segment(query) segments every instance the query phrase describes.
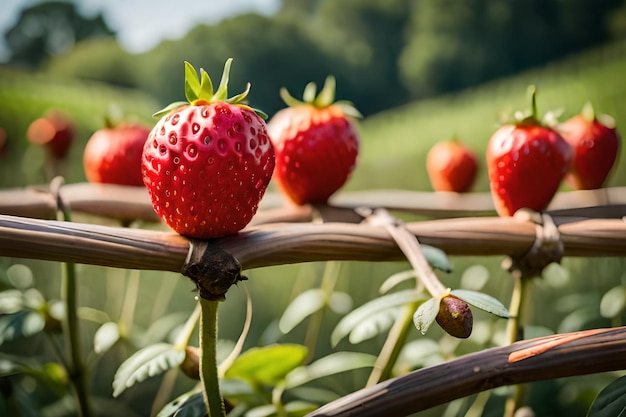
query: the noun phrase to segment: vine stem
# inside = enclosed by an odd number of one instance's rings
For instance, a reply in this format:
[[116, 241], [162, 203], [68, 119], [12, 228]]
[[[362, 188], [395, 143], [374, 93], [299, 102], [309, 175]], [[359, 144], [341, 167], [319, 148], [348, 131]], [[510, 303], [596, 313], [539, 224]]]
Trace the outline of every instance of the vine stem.
[[208, 412], [208, 417], [226, 417], [225, 409], [220, 390], [217, 363], [217, 322], [219, 301], [213, 300], [209, 300], [199, 297], [200, 307], [201, 311], [200, 316], [200, 377], [203, 390], [204, 401]]
[[[64, 262], [62, 268], [61, 295], [64, 304], [65, 314], [62, 325], [69, 357], [69, 362], [66, 367], [70, 380], [75, 390], [78, 404], [78, 412], [81, 417], [91, 417], [91, 411], [87, 383], [85, 376], [86, 369], [81, 356], [80, 330], [78, 321], [76, 265], [72, 262]], [[60, 193], [61, 186], [64, 182], [63, 177], [54, 177], [50, 183], [50, 190], [55, 199], [57, 208], [57, 220], [71, 222], [71, 214]]]
[[[528, 293], [530, 286], [530, 278], [525, 277], [518, 271], [513, 271], [514, 284], [509, 309], [511, 317], [507, 326], [508, 344], [512, 344], [520, 340], [524, 339], [523, 328], [523, 321], [524, 307], [527, 303]], [[523, 400], [524, 394], [524, 387], [522, 384], [514, 385], [514, 392], [512, 396], [506, 400], [505, 406], [504, 417], [513, 417], [516, 411], [520, 406]]]
[[402, 309], [398, 318], [391, 329], [383, 346], [376, 360], [373, 368], [366, 385], [367, 387], [372, 386], [391, 377], [392, 370], [396, 363], [413, 323], [413, 315], [419, 304], [418, 302], [405, 305]]

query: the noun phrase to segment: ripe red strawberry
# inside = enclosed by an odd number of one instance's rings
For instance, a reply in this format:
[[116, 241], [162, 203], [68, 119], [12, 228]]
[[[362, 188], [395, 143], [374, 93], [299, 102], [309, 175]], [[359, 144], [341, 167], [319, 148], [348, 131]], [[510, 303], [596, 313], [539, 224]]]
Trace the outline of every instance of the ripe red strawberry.
[[519, 208], [527, 208], [538, 211], [545, 209], [553, 197], [570, 166], [572, 157], [572, 150], [568, 143], [554, 130], [541, 124], [536, 117], [535, 89], [532, 89], [532, 113], [513, 124], [507, 124], [501, 127], [494, 133], [489, 142], [486, 157], [492, 197], [498, 214], [502, 216], [512, 216]]
[[326, 203], [329, 197], [344, 184], [355, 167], [359, 144], [358, 134], [348, 116], [361, 116], [351, 104], [346, 102], [333, 102], [335, 94], [335, 78], [329, 75], [323, 88], [317, 96], [315, 83], [309, 83], [305, 89], [302, 101], [295, 99], [283, 88], [280, 93], [288, 107], [277, 112], [268, 124], [268, 131], [276, 153], [276, 167], [274, 178], [280, 190], [289, 200], [298, 205], [310, 203]]
[[478, 166], [476, 157], [473, 151], [456, 140], [437, 142], [429, 151], [426, 160], [426, 168], [431, 183], [435, 191], [443, 191], [456, 192], [460, 193], [469, 191], [475, 179]]
[[587, 103], [580, 114], [573, 117], [561, 124], [560, 129], [563, 138], [572, 146], [574, 153], [572, 167], [566, 178], [567, 183], [573, 188], [579, 190], [601, 188], [617, 159], [621, 139], [615, 127], [615, 122], [610, 116], [600, 115], [601, 120], [598, 119], [591, 104]]
[[56, 159], [62, 159], [67, 155], [75, 134], [75, 130], [71, 121], [59, 111], [53, 110], [44, 116], [33, 121], [28, 127], [26, 135], [30, 142], [38, 145], [45, 146], [51, 156]]
[[215, 94], [208, 74], [201, 69], [201, 82], [195, 70], [189, 63], [185, 63], [185, 92], [188, 102], [174, 103], [156, 115], [165, 114], [152, 130], [144, 146], [142, 162], [142, 174], [156, 212], [167, 225], [180, 234], [195, 238], [215, 238], [238, 232], [248, 224], [256, 212], [260, 201], [271, 178], [275, 162], [273, 149], [267, 134], [265, 122], [255, 110], [242, 103], [249, 91], [249, 84], [245, 92], [227, 99], [227, 84], [232, 58], [226, 62], [220, 84]]
[[105, 183], [135, 186], [144, 186], [141, 170], [141, 164], [143, 148], [151, 129], [137, 124], [120, 124], [115, 126], [111, 126], [97, 130], [89, 139], [83, 153], [83, 166], [88, 181], [94, 183]]

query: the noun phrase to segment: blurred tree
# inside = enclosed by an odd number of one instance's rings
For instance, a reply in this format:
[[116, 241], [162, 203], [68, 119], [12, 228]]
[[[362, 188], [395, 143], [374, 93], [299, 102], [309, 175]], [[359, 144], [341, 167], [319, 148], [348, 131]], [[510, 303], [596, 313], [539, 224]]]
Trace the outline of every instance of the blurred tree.
[[114, 32], [108, 27], [101, 14], [92, 18], [83, 17], [78, 13], [74, 4], [63, 1], [51, 1], [40, 3], [27, 8], [22, 11], [15, 25], [4, 34], [10, 53], [9, 65], [36, 68], [47, 58], [64, 52], [83, 39], [98, 37], [114, 37]]
[[51, 57], [41, 65], [48, 73], [90, 80], [104, 81], [114, 85], [125, 87], [137, 87], [136, 68], [138, 57], [130, 54], [113, 38], [93, 38], [78, 43], [72, 48], [64, 53]]

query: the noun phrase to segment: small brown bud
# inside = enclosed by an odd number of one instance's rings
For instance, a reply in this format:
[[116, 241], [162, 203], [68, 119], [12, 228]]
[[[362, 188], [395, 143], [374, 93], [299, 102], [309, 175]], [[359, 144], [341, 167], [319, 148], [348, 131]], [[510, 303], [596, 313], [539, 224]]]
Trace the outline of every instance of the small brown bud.
[[464, 301], [451, 295], [446, 295], [441, 301], [439, 307], [439, 311], [436, 317], [437, 323], [449, 334], [458, 338], [468, 338], [471, 333], [473, 325], [473, 316], [468, 304]]
[[200, 380], [199, 367], [200, 360], [199, 353], [199, 348], [192, 346], [187, 346], [185, 349], [185, 357], [183, 361], [180, 365], [182, 372], [191, 379]]

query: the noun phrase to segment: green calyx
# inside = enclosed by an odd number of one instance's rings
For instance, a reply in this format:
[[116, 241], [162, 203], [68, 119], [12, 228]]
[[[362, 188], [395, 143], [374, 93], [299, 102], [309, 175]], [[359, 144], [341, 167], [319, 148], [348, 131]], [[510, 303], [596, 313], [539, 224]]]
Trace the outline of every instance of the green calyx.
[[247, 83], [245, 91], [232, 97], [228, 98], [228, 85], [230, 69], [233, 58], [228, 58], [225, 64], [220, 83], [216, 91], [215, 91], [210, 77], [206, 71], [201, 68], [199, 78], [197, 71], [189, 62], [185, 61], [185, 95], [187, 102], [180, 101], [172, 103], [163, 109], [153, 115], [153, 117], [161, 117], [166, 114], [179, 107], [187, 104], [196, 105], [204, 105], [219, 102], [223, 102], [235, 105], [239, 105], [250, 109], [266, 120], [267, 115], [260, 110], [249, 107], [245, 102], [250, 90], [250, 83]]
[[297, 99], [292, 96], [284, 86], [280, 90], [280, 95], [284, 102], [290, 107], [306, 105], [310, 105], [320, 109], [328, 107], [332, 105], [339, 107], [344, 114], [356, 118], [362, 118], [361, 113], [355, 108], [351, 102], [343, 100], [335, 101], [336, 81], [334, 76], [329, 75], [326, 79], [323, 87], [317, 95], [317, 85], [313, 82], [309, 82], [305, 87], [302, 100]]

